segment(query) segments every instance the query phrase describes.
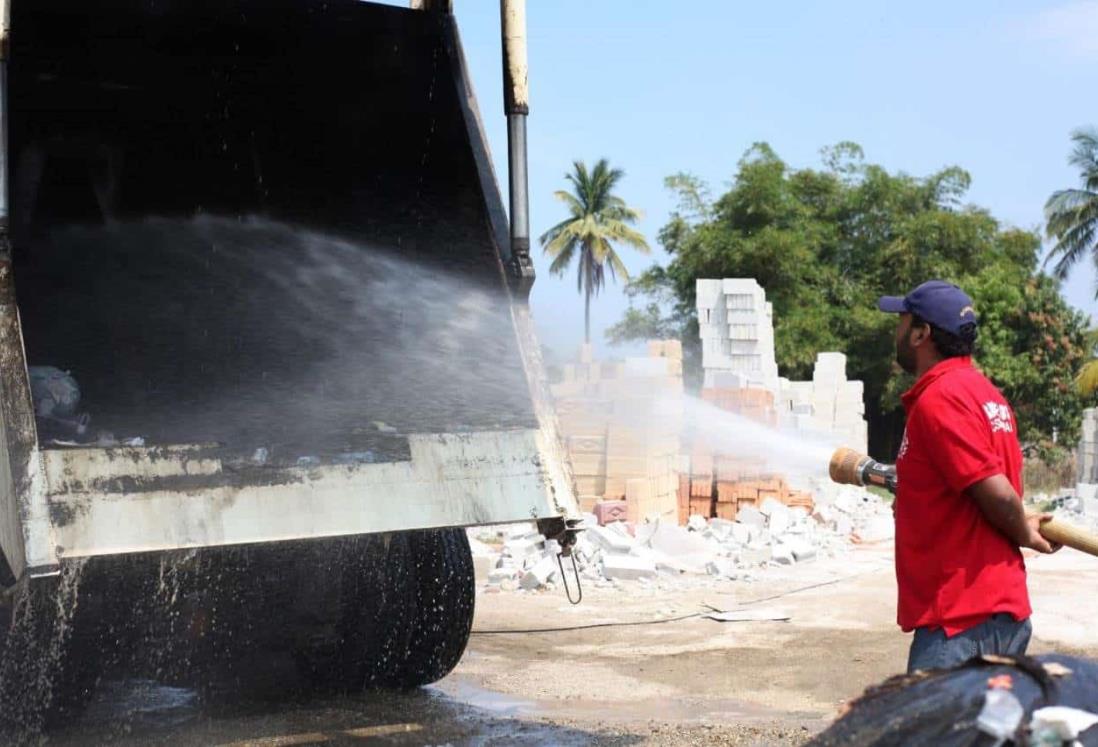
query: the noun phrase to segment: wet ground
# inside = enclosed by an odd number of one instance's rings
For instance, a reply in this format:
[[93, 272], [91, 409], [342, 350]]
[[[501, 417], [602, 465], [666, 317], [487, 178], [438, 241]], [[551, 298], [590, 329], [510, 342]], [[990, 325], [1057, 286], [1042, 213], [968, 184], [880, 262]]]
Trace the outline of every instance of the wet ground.
[[[621, 590], [588, 588], [583, 605], [572, 607], [558, 593], [479, 593], [475, 632], [465, 657], [454, 673], [433, 687], [409, 693], [386, 693], [344, 697], [299, 694], [292, 668], [278, 669], [261, 689], [245, 694], [229, 688], [203, 705], [194, 692], [136, 679], [106, 682], [84, 716], [47, 734], [49, 745], [202, 745], [275, 747], [330, 744], [459, 745], [799, 745], [834, 719], [840, 708], [869, 686], [902, 669], [909, 639], [895, 628], [891, 554], [887, 547], [868, 547], [847, 556], [774, 571], [754, 582], [728, 582], [692, 589], [632, 584]], [[1090, 592], [1098, 581], [1098, 559], [1064, 551], [1055, 557], [1029, 560], [1036, 635], [1032, 653], [1055, 651], [1098, 658], [1098, 635], [1089, 623], [1098, 612], [1098, 600]], [[781, 612], [791, 620], [724, 623], [698, 618], [676, 622], [527, 634], [526, 629], [612, 622], [647, 622], [704, 610], [704, 605]]]
[[220, 745], [226, 747], [308, 745], [348, 745], [369, 742], [399, 745], [449, 744], [539, 744], [580, 745], [592, 743], [593, 735], [581, 729], [519, 720], [524, 703], [507, 697], [477, 698], [476, 705], [451, 697], [435, 687], [409, 693], [377, 693], [354, 697], [310, 697], [258, 699], [213, 708], [201, 705], [193, 691], [162, 686], [145, 680], [106, 682], [102, 693], [79, 721], [49, 734], [49, 745], [79, 746], [107, 744], [119, 747], [158, 744], [193, 746]]

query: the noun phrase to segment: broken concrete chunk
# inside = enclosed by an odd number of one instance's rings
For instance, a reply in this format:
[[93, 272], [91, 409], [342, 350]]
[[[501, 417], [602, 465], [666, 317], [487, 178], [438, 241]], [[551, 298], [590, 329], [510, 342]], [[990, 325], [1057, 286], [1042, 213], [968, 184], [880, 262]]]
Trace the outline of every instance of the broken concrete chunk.
[[741, 546], [749, 544], [752, 540], [756, 533], [750, 525], [736, 522], [732, 524], [731, 531], [731, 539]]
[[606, 528], [610, 531], [614, 532], [632, 541], [634, 538], [634, 534], [631, 526], [627, 522], [621, 521], [609, 523]]
[[741, 564], [751, 566], [760, 565], [769, 561], [772, 556], [772, 548], [768, 546], [762, 547], [749, 547], [745, 548], [740, 552], [739, 559]]
[[602, 560], [602, 568], [603, 576], [612, 580], [633, 580], [652, 577], [656, 574], [656, 565], [652, 559], [630, 555], [614, 553], [604, 553]]
[[889, 515], [873, 516], [860, 527], [856, 529], [855, 533], [861, 542], [871, 543], [884, 541], [893, 538], [895, 531], [895, 522], [893, 517]]
[[636, 542], [633, 538], [614, 530], [610, 527], [591, 527], [584, 532], [586, 538], [595, 546], [606, 551], [627, 554]]
[[771, 560], [776, 563], [782, 565], [790, 565], [794, 564], [795, 560], [794, 554], [791, 548], [786, 543], [778, 543], [771, 547]]
[[760, 511], [752, 506], [746, 505], [740, 507], [737, 513], [737, 522], [743, 524], [760, 529], [765, 528], [767, 523], [766, 516]]
[[737, 568], [734, 562], [728, 558], [716, 558], [708, 563], [706, 567], [707, 572], [711, 575], [726, 578], [735, 579], [737, 576]]
[[693, 514], [688, 517], [687, 528], [692, 531], [699, 532], [704, 532], [707, 527], [707, 523], [704, 517], [697, 514]]
[[522, 577], [520, 583], [521, 588], [529, 590], [537, 589], [545, 585], [557, 571], [557, 562], [555, 556], [546, 555], [525, 572]]
[[531, 536], [522, 538], [508, 540], [503, 547], [503, 554], [519, 561], [523, 561], [541, 555], [544, 544], [544, 538], [539, 533]]
[[806, 561], [816, 557], [817, 553], [817, 548], [812, 544], [800, 538], [790, 537], [781, 544], [790, 551], [797, 563]]
[[759, 505], [759, 511], [768, 517], [772, 516], [774, 512], [783, 512], [788, 510], [786, 506], [776, 499], [772, 497], [768, 497]]
[[515, 570], [512, 568], [496, 568], [489, 571], [487, 578], [488, 583], [497, 585], [508, 579], [513, 579], [515, 575]]

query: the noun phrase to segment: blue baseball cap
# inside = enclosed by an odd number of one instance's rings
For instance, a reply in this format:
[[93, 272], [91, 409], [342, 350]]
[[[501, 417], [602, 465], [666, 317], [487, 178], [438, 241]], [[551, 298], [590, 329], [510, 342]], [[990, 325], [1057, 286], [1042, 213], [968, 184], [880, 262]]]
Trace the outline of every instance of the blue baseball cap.
[[920, 285], [905, 296], [882, 296], [878, 301], [878, 308], [882, 311], [892, 313], [910, 313], [918, 316], [935, 327], [958, 336], [963, 325], [977, 323], [977, 316], [974, 310], [972, 299], [957, 286], [941, 280], [930, 280]]

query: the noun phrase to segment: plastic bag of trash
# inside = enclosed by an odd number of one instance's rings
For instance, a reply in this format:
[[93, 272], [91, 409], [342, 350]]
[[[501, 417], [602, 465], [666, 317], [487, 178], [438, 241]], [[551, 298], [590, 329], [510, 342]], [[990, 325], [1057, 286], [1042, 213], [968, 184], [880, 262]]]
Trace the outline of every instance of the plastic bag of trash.
[[[985, 707], [989, 690], [1007, 688], [1025, 710], [1013, 744], [1030, 744], [1030, 728], [1035, 710], [1051, 706], [1062, 706], [1098, 714], [1098, 663], [1079, 658], [1052, 654], [1034, 658], [980, 657], [954, 669], [898, 676], [870, 689], [860, 698], [849, 705], [844, 715], [808, 744], [816, 747], [833, 746], [930, 746], [941, 747], [996, 744], [997, 738], [979, 729], [978, 720]], [[1098, 747], [1098, 725], [1078, 734], [1078, 744]]]
[[53, 366], [30, 366], [28, 370], [33, 401], [36, 416], [52, 418], [66, 418], [75, 415], [81, 396], [79, 385], [71, 374]]

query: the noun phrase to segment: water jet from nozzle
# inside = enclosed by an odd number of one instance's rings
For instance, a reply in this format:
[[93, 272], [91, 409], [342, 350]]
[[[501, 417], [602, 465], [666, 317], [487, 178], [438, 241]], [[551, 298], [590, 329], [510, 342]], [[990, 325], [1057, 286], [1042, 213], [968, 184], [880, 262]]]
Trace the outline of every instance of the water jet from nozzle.
[[884, 488], [895, 494], [897, 483], [895, 466], [883, 464], [850, 448], [841, 447], [832, 454], [829, 465], [829, 475], [834, 482], [865, 487], [873, 485]]

